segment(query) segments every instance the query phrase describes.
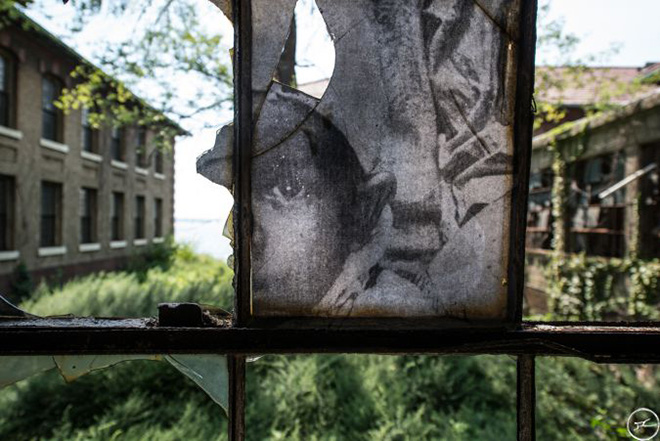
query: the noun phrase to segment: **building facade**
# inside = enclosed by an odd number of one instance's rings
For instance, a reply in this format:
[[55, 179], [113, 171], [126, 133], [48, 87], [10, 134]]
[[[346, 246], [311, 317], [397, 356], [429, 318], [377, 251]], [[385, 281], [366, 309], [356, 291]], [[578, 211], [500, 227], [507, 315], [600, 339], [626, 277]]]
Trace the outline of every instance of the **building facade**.
[[85, 60], [56, 38], [25, 18], [31, 26], [6, 26], [0, 30], [0, 289], [7, 293], [20, 262], [37, 279], [52, 275], [62, 277], [121, 267], [128, 257], [151, 243], [162, 242], [173, 230], [174, 151], [162, 152], [152, 145], [153, 133], [149, 128], [131, 127], [92, 129], [85, 110], [75, 110], [66, 114], [53, 105], [61, 91], [74, 85], [69, 73]]
[[[545, 312], [550, 291], [549, 266], [553, 256], [577, 257], [584, 256], [584, 268], [580, 269], [581, 275], [567, 291], [573, 291], [576, 311], [580, 309], [580, 295], [590, 295], [591, 286], [584, 282], [590, 274], [611, 270], [611, 275], [601, 277], [605, 285], [596, 287], [599, 295], [627, 299], [631, 291], [631, 274], [648, 264], [653, 270], [660, 255], [660, 104], [660, 82], [653, 75], [660, 73], [660, 64], [650, 64], [644, 68], [615, 70], [616, 75], [628, 74], [630, 81], [640, 77], [651, 78], [634, 96], [619, 97], [618, 108], [592, 116], [567, 113], [568, 118], [556, 127], [543, 127], [533, 139], [526, 246], [526, 299], [532, 313]], [[570, 110], [588, 104], [589, 98], [571, 104]], [[604, 316], [614, 319], [621, 317], [613, 307]], [[568, 273], [572, 263], [565, 259], [562, 271]], [[569, 96], [580, 97], [580, 93], [569, 92]], [[611, 300], [603, 298], [603, 305]]]

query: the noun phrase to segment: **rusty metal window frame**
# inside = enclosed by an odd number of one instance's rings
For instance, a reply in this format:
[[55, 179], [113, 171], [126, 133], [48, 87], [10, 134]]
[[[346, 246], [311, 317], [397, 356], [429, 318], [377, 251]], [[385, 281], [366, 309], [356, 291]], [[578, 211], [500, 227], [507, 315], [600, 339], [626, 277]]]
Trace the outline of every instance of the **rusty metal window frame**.
[[[245, 439], [245, 357], [254, 354], [347, 353], [506, 355], [517, 357], [517, 440], [525, 441], [535, 440], [535, 356], [563, 356], [578, 357], [599, 363], [660, 363], [660, 323], [566, 322], [526, 322], [519, 312], [516, 326], [501, 329], [483, 328], [449, 329], [388, 327], [374, 328], [321, 327], [289, 328], [255, 326], [250, 323], [250, 242], [251, 220], [250, 194], [251, 99], [251, 0], [233, 0], [235, 43], [234, 59], [235, 77], [235, 141], [236, 203], [234, 209], [236, 242], [236, 287], [234, 317], [223, 326], [207, 326], [181, 317], [157, 322], [153, 318], [131, 319], [56, 318], [46, 319], [0, 319], [0, 355], [212, 353], [227, 355], [229, 372], [229, 440]], [[516, 269], [523, 269], [529, 160], [527, 152], [513, 167], [522, 184], [514, 187], [517, 208], [512, 213], [512, 250], [518, 258]], [[531, 95], [534, 61], [536, 0], [523, 0], [521, 53], [518, 85]], [[531, 107], [528, 101], [517, 99], [516, 110], [522, 115], [515, 130], [515, 142], [521, 146], [531, 146]], [[522, 293], [522, 274], [512, 274], [512, 287]]]

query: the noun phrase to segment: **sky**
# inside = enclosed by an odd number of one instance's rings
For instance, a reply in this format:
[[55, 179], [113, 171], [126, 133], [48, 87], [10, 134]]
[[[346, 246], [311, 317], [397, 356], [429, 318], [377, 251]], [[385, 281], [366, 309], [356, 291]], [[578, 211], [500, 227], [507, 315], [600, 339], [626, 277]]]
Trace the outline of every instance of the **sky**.
[[[583, 57], [589, 54], [607, 51], [613, 45], [619, 45], [619, 51], [598, 64], [607, 65], [641, 66], [648, 62], [660, 61], [660, 27], [657, 22], [660, 15], [660, 0], [551, 0], [549, 18], [565, 20], [564, 30], [580, 38], [577, 55]], [[212, 147], [216, 130], [233, 117], [228, 108], [212, 116], [213, 121], [208, 121], [214, 128], [187, 127], [193, 136], [177, 140], [175, 159], [175, 216], [177, 220], [177, 237], [192, 242], [198, 249], [222, 258], [227, 257], [231, 251], [227, 240], [214, 233], [220, 231], [232, 205], [232, 198], [227, 190], [209, 182], [195, 173], [195, 159], [204, 151]], [[308, 17], [306, 21], [298, 20], [298, 40], [297, 57], [304, 66], [297, 68], [298, 83], [304, 83], [330, 77], [334, 63], [334, 49], [325, 29], [322, 19], [309, 0], [300, 0], [296, 10], [298, 17]], [[81, 53], [93, 60], [94, 49], [100, 42], [124, 37], [131, 28], [131, 22], [112, 20], [101, 17], [94, 25], [65, 40]], [[29, 14], [57, 36], [65, 32], [61, 24], [71, 16], [71, 6], [64, 6], [58, 0], [43, 0], [44, 8]], [[197, 0], [204, 11], [204, 26], [219, 29], [224, 37], [224, 42], [217, 52], [229, 62], [228, 50], [232, 40], [232, 28], [227, 19], [206, 0]], [[545, 64], [552, 61], [539, 54], [537, 64]], [[177, 87], [204, 87], [198, 84], [177, 84]]]
[[[551, 17], [556, 18], [564, 17], [565, 23], [565, 30], [575, 34], [581, 39], [577, 52], [583, 56], [587, 54], [601, 52], [608, 49], [613, 43], [621, 44], [620, 50], [607, 61], [604, 65], [633, 66], [642, 66], [647, 62], [660, 61], [660, 27], [657, 22], [660, 17], [660, 0], [551, 0]], [[544, 59], [539, 62], [544, 63]]]

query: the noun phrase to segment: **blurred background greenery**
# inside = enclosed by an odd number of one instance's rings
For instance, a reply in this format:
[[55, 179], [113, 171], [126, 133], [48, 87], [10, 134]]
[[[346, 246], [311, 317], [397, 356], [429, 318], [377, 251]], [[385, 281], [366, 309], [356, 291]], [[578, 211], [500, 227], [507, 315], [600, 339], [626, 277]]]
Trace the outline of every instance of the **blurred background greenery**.
[[[249, 440], [325, 441], [344, 440], [515, 440], [515, 358], [504, 356], [449, 357], [429, 356], [337, 355], [281, 356], [266, 356], [248, 364], [247, 423]], [[16, 441], [149, 440], [226, 440], [226, 418], [221, 408], [169, 364], [149, 361], [130, 361], [83, 377], [67, 385], [55, 370], [27, 379], [0, 391], [0, 439]], [[102, 273], [77, 279], [57, 287], [42, 285], [20, 305], [33, 313], [121, 316], [152, 316], [159, 301], [212, 302], [229, 309], [232, 301], [232, 271], [223, 263], [170, 243], [152, 251], [149, 258], [124, 272]], [[537, 360], [538, 398], [537, 431], [540, 440], [606, 440], [627, 439], [621, 434], [628, 414], [637, 407], [660, 407], [657, 383], [660, 376], [654, 367], [597, 365], [579, 359], [543, 358]]]

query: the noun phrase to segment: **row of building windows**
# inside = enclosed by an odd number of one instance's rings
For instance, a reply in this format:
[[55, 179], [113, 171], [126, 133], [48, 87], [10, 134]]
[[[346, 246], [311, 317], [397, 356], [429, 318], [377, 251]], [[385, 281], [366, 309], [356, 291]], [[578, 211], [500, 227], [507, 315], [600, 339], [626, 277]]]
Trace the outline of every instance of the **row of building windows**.
[[[625, 225], [627, 208], [633, 208], [630, 201], [639, 200], [639, 223], [637, 227], [644, 237], [640, 237], [640, 252], [643, 257], [656, 257], [660, 255], [660, 181], [657, 169], [641, 177], [637, 194], [626, 196], [628, 188], [624, 186], [616, 190], [615, 184], [621, 183], [625, 177], [625, 155], [622, 150], [612, 153], [574, 162], [568, 166], [566, 179], [567, 189], [564, 208], [566, 237], [565, 251], [603, 257], [623, 257], [627, 247]], [[549, 168], [531, 174], [530, 180], [529, 201], [527, 223], [527, 249], [552, 249], [553, 230], [552, 199], [551, 195], [553, 176]], [[660, 157], [660, 145], [653, 144], [642, 147], [641, 168], [658, 161]]]
[[[62, 112], [55, 104], [62, 91], [62, 84], [60, 80], [50, 75], [42, 76], [42, 138], [51, 141], [62, 142], [64, 130]], [[15, 97], [14, 63], [11, 56], [0, 52], [0, 126], [10, 127], [14, 125], [12, 120], [16, 106]], [[90, 121], [88, 108], [82, 110], [82, 150], [91, 153], [99, 153], [100, 131], [93, 128]], [[122, 162], [126, 162], [126, 141], [125, 131], [121, 128], [113, 128], [111, 132], [111, 159]], [[143, 127], [138, 127], [135, 139], [135, 161], [136, 167], [145, 168], [149, 166], [147, 158], [147, 130]], [[153, 162], [155, 173], [164, 174], [163, 156], [161, 151], [155, 150], [153, 154]]]
[[[40, 247], [56, 247], [62, 245], [63, 187], [61, 183], [42, 181], [41, 188], [40, 234], [39, 241]], [[15, 207], [15, 177], [0, 175], [0, 251], [14, 250], [14, 236], [13, 231]], [[82, 187], [80, 191], [79, 211], [80, 235], [79, 240], [81, 244], [89, 244], [98, 243], [99, 239], [98, 228], [98, 189]], [[125, 208], [125, 195], [121, 192], [113, 192], [111, 197], [110, 218], [110, 241], [122, 241], [127, 237], [124, 230]], [[134, 200], [133, 237], [137, 240], [146, 238], [146, 197], [138, 194]], [[153, 217], [154, 237], [163, 237], [163, 200], [159, 198], [153, 198]]]

